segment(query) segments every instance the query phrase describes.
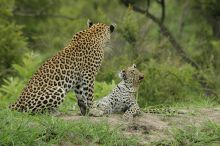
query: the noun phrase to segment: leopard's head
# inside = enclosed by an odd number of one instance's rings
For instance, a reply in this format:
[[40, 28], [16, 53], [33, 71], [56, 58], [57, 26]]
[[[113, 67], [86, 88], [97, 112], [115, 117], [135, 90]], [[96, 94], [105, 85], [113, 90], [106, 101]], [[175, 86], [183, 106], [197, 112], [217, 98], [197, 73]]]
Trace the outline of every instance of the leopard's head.
[[91, 38], [95, 41], [100, 42], [104, 45], [109, 41], [111, 37], [111, 33], [114, 32], [116, 25], [117, 24], [113, 24], [109, 25], [103, 23], [99, 23], [93, 24], [93, 22], [89, 20], [87, 21], [88, 29], [89, 34], [90, 32]]
[[144, 76], [138, 69], [137, 69], [135, 64], [131, 65], [133, 66], [127, 68], [123, 70], [119, 73], [119, 77], [130, 87], [135, 87], [135, 88], [139, 87], [139, 86], [141, 82], [142, 80], [143, 82]]

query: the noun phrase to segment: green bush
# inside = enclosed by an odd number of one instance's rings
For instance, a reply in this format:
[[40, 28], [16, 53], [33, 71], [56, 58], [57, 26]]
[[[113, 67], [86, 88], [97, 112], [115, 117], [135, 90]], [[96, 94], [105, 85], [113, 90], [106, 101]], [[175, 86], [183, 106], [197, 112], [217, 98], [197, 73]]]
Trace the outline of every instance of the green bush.
[[105, 82], [96, 82], [95, 84], [94, 95], [95, 99], [99, 99], [109, 94], [116, 85], [114, 80], [111, 81], [113, 82], [108, 84]]
[[39, 56], [39, 54], [29, 53], [25, 53], [22, 59], [22, 65], [17, 64], [13, 64], [13, 68], [15, 71], [17, 75], [13, 77], [4, 78], [2, 86], [0, 88], [0, 95], [5, 98], [9, 99], [14, 100], [18, 97], [21, 91], [25, 85], [28, 80], [29, 79], [30, 79], [32, 75], [38, 67], [39, 64], [42, 60], [42, 56]]
[[12, 64], [20, 62], [21, 57], [23, 53], [27, 50], [26, 46], [27, 46], [26, 38], [23, 36], [22, 29], [23, 28], [21, 25], [17, 25], [14, 21], [11, 20], [12, 15], [12, 9], [14, 5], [14, 1], [12, 0], [13, 1], [0, 0], [0, 8], [1, 6], [0, 15], [0, 63], [0, 81], [1, 83], [2, 79], [9, 75], [10, 75], [14, 72], [13, 71], [11, 67]]
[[[9, 23], [3, 24], [0, 23], [0, 45], [0, 56], [1, 60], [0, 71], [0, 79], [1, 79], [9, 74], [10, 74], [14, 71], [11, 70], [11, 65], [14, 63], [20, 62], [21, 57], [24, 52], [25, 52], [26, 48], [26, 43], [25, 39], [22, 35], [21, 30], [20, 32], [21, 27], [13, 23]], [[20, 54], [21, 54], [21, 56], [17, 55]]]
[[26, 53], [24, 54], [22, 59], [22, 63], [21, 65], [19, 64], [13, 64], [13, 67], [17, 73], [18, 76], [22, 79], [26, 81], [28, 80], [26, 79], [30, 79], [34, 72], [38, 69], [40, 64], [43, 60], [43, 56], [39, 54], [35, 53], [31, 52], [33, 53]]
[[189, 101], [194, 98], [198, 97], [202, 93], [200, 85], [197, 80], [195, 80], [194, 76], [196, 72], [194, 68], [189, 65], [176, 65], [171, 62], [158, 63], [154, 60], [150, 60], [146, 65], [143, 64], [142, 66], [145, 77], [144, 81], [141, 86], [139, 92], [139, 103], [142, 107], [143, 106], [150, 104], [156, 104], [173, 103], [183, 101]]

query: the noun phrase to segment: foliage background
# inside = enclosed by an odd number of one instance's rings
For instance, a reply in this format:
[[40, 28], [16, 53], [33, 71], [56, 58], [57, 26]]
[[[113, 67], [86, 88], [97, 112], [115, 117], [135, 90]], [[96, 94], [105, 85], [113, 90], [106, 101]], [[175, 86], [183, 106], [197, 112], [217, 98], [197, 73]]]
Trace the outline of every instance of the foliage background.
[[[112, 88], [119, 82], [117, 75], [120, 70], [136, 62], [138, 67], [145, 75], [145, 79], [142, 84], [138, 93], [138, 98], [139, 104], [143, 107], [148, 105], [163, 104], [189, 103], [200, 100], [207, 99], [219, 103], [220, 88], [220, 26], [220, 2], [217, 0], [202, 0], [194, 1], [174, 0], [166, 1], [166, 15], [164, 24], [183, 47], [185, 51], [201, 68], [197, 70], [192, 66], [184, 62], [167, 39], [161, 35], [160, 28], [150, 19], [141, 14], [134, 12], [131, 7], [127, 8], [122, 3], [122, 1], [114, 0], [109, 1], [105, 0], [100, 1], [96, 0], [77, 0], [73, 1], [65, 0], [0, 0], [0, 82], [1, 86], [0, 91], [0, 98], [8, 99], [6, 103], [2, 102], [4, 108], [10, 102], [15, 101], [21, 90], [27, 81], [44, 60], [50, 57], [66, 45], [67, 45], [74, 33], [87, 28], [86, 23], [88, 18], [96, 22], [110, 23], [114, 21], [117, 25], [117, 29], [112, 36], [111, 47], [105, 49], [105, 59], [96, 80], [95, 98], [99, 98], [107, 95]], [[206, 95], [203, 88], [200, 83], [199, 79], [194, 77], [198, 74], [204, 76], [209, 89], [213, 94]], [[156, 2], [152, 2], [150, 10], [155, 16], [160, 17], [160, 7]], [[144, 8], [146, 2], [142, 0], [130, 2]], [[72, 94], [68, 94], [67, 101], [75, 102]]]

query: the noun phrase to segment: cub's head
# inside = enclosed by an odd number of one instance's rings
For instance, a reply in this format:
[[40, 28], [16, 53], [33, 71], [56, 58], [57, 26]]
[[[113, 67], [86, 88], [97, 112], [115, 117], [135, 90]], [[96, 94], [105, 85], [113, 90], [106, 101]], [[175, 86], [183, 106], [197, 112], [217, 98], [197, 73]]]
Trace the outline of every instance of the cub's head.
[[116, 24], [114, 24], [108, 25], [103, 23], [99, 23], [93, 24], [93, 22], [89, 20], [87, 22], [88, 27], [88, 31], [93, 39], [97, 39], [94, 41], [102, 41], [100, 42], [105, 43], [109, 41], [111, 36], [111, 33], [115, 30]]
[[131, 65], [133, 66], [127, 68], [123, 70], [119, 73], [119, 76], [129, 87], [133, 86], [131, 87], [138, 87], [143, 79], [144, 79], [144, 75], [137, 69], [135, 64]]

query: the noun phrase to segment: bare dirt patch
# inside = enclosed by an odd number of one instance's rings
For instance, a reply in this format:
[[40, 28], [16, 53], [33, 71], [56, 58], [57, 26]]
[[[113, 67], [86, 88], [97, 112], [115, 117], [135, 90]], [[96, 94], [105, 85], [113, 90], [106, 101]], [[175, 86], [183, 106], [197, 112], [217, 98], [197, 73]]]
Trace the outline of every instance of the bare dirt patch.
[[[104, 121], [108, 123], [113, 127], [117, 126], [121, 128], [123, 132], [126, 136], [137, 136], [140, 140], [140, 145], [149, 145], [153, 142], [161, 140], [168, 138], [170, 138], [170, 136], [167, 131], [171, 129], [173, 127], [180, 128], [184, 126], [191, 125], [195, 125], [195, 126], [203, 124], [204, 122], [211, 121], [215, 122], [220, 124], [220, 109], [218, 108], [201, 108], [199, 109], [183, 110], [187, 113], [173, 116], [160, 115], [156, 114], [144, 113], [140, 116], [136, 117], [133, 121], [127, 122], [129, 121], [124, 121], [121, 114], [114, 114], [108, 117], [86, 117], [92, 122], [102, 122]], [[61, 119], [73, 121], [78, 120], [85, 117], [79, 115], [79, 114], [74, 113], [70, 115], [61, 115], [59, 116]]]

